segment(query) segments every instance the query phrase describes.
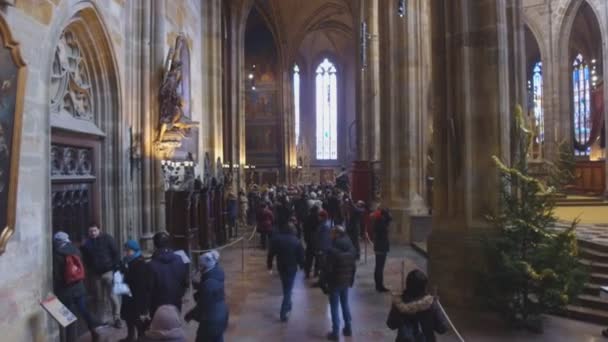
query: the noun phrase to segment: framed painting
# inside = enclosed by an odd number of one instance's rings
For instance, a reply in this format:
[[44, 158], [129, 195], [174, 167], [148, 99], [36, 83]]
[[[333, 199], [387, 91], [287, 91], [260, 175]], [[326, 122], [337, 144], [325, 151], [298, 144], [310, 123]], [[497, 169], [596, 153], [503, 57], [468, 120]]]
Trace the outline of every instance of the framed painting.
[[15, 226], [18, 174], [18, 166], [20, 154], [21, 130], [26, 71], [25, 64], [20, 54], [18, 44], [12, 39], [8, 26], [0, 15], [0, 255], [5, 251], [9, 238], [14, 234]]

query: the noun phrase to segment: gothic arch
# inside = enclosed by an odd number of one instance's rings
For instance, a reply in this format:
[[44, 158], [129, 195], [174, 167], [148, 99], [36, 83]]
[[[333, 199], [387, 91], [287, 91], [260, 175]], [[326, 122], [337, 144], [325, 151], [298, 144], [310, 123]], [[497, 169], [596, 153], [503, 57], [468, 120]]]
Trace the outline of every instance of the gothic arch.
[[[569, 141], [573, 141], [572, 113], [571, 92], [571, 70], [572, 60], [570, 52], [570, 43], [573, 32], [575, 20], [580, 11], [582, 6], [586, 3], [593, 13], [593, 19], [597, 23], [600, 33], [601, 48], [602, 58], [605, 58], [606, 52], [605, 44], [607, 35], [605, 25], [603, 24], [601, 6], [597, 0], [573, 0], [562, 3], [557, 13], [564, 13], [562, 17], [557, 20], [559, 24], [557, 28], [558, 33], [557, 38], [558, 53], [556, 61], [557, 64], [554, 69], [557, 73], [558, 94], [557, 99], [559, 106], [557, 112], [559, 116], [556, 121], [560, 127], [559, 129], [560, 133], [557, 138], [565, 139]], [[603, 74], [606, 75], [606, 71], [608, 67], [604, 62], [603, 69]]]
[[[88, 139], [86, 144], [97, 145], [92, 162], [97, 163], [94, 195], [93, 199], [97, 212], [92, 218], [108, 229], [111, 234], [120, 239], [120, 228], [125, 226], [124, 212], [121, 208], [121, 198], [118, 189], [122, 187], [124, 169], [123, 144], [125, 125], [121, 111], [122, 95], [118, 66], [108, 29], [98, 8], [90, 1], [77, 1], [71, 0], [60, 6], [48, 37], [50, 43], [47, 82], [50, 89], [48, 93], [49, 125], [52, 129], [51, 141], [56, 131]], [[65, 111], [62, 104], [58, 107], [56, 102], [69, 92], [74, 92], [85, 98], [90, 104], [89, 108], [85, 105], [70, 113], [79, 120], [65, 121], [57, 118], [65, 118], [70, 111]], [[60, 66], [65, 65], [66, 60], [77, 61], [79, 67], [68, 70]], [[77, 84], [74, 90], [57, 83]], [[58, 81], [58, 76], [64, 74], [67, 80]], [[72, 125], [78, 121], [83, 125]]]

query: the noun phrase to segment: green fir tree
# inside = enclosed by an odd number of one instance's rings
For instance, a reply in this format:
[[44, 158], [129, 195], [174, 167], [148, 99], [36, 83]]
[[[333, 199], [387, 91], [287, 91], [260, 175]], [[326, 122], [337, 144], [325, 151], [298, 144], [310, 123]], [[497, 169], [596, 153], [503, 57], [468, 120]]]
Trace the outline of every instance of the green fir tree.
[[553, 187], [547, 187], [537, 179], [528, 175], [527, 151], [532, 134], [525, 126], [521, 108], [517, 106], [513, 123], [512, 139], [516, 142], [516, 152], [510, 168], [497, 157], [493, 157], [500, 173], [502, 185], [500, 195], [501, 204], [497, 214], [487, 217], [497, 229], [485, 238], [484, 247], [487, 268], [483, 274], [481, 285], [491, 308], [499, 312], [512, 324], [537, 331], [542, 331], [541, 318], [542, 314], [559, 310], [574, 299], [582, 289], [586, 276], [585, 270], [577, 258], [577, 244], [574, 230], [578, 222], [573, 222], [570, 228], [560, 232], [555, 229], [556, 220], [554, 213]]

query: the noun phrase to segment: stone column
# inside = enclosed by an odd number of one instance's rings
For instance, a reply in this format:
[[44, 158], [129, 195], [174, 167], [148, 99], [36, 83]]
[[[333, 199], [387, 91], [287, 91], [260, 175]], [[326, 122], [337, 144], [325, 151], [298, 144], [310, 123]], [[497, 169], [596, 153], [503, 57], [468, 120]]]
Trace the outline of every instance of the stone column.
[[509, 133], [512, 107], [509, 80], [509, 62], [508, 25], [505, 0], [431, 0], [433, 51], [433, 64], [434, 142], [436, 154], [433, 229], [429, 242], [429, 271], [432, 284], [438, 286], [441, 298], [447, 304], [465, 307], [473, 306], [478, 278], [477, 272], [483, 259], [480, 253], [480, 239], [483, 234], [492, 233], [492, 228], [484, 217], [496, 211], [498, 206], [499, 182], [498, 171], [490, 157], [495, 155], [508, 160], [510, 149]]

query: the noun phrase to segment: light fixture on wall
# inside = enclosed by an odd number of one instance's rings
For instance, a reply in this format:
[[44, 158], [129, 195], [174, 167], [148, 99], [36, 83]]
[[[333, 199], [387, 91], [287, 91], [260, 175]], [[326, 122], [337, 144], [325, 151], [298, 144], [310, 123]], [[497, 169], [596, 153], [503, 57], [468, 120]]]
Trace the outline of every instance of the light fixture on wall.
[[407, 0], [397, 0], [398, 6], [397, 12], [400, 18], [401, 16], [401, 18], [405, 17], [407, 10]]

